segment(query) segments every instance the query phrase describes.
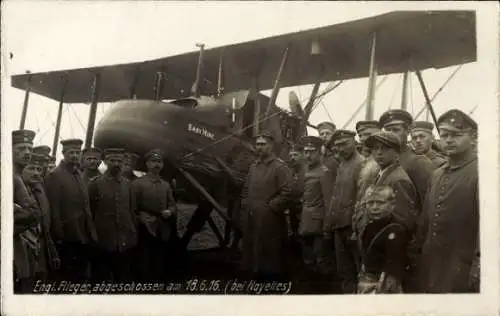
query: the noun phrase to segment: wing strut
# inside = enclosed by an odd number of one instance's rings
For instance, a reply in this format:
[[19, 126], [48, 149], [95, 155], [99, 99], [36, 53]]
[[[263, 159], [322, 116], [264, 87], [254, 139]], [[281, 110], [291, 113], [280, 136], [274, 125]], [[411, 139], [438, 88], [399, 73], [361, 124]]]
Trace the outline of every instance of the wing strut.
[[200, 48], [200, 52], [198, 62], [196, 75], [196, 79], [193, 85], [191, 93], [197, 98], [201, 97], [200, 96], [200, 86], [203, 82], [203, 67], [204, 49], [205, 45], [203, 44], [196, 44], [196, 46]]
[[408, 71], [403, 74], [403, 77], [402, 92], [401, 101], [401, 109], [407, 111], [408, 105], [408, 77], [409, 73]]
[[369, 75], [368, 92], [366, 108], [366, 120], [371, 120], [373, 119], [375, 91], [377, 74], [376, 67], [376, 32], [373, 32], [372, 35], [370, 59]]
[[275, 78], [275, 80], [270, 99], [266, 109], [265, 116], [266, 117], [268, 117], [270, 113], [272, 105], [275, 104], [280, 87], [280, 79], [287, 62], [289, 54], [289, 49], [287, 46], [284, 51], [279, 70]]
[[431, 114], [435, 125], [438, 132], [439, 134], [439, 127], [437, 122], [437, 118], [435, 114], [434, 110], [432, 106], [430, 97], [429, 96], [424, 82], [420, 70], [417, 69], [416, 72], [422, 91], [426, 100], [426, 103], [427, 107]]
[[30, 88], [31, 79], [32, 79], [31, 75], [29, 75], [27, 79], [27, 85], [23, 104], [23, 108], [20, 121], [20, 129], [24, 129], [25, 125], [26, 118], [27, 116], [27, 112], [29, 100]]
[[88, 122], [85, 143], [84, 148], [90, 148], [92, 145], [92, 141], [95, 124], [97, 108], [99, 95], [100, 83], [101, 79], [100, 74], [96, 73], [93, 80], [92, 90], [91, 103]]
[[154, 89], [155, 95], [154, 97], [156, 102], [159, 102], [162, 98], [162, 94], [164, 86], [165, 76], [166, 75], [162, 72], [158, 72], [156, 73], [155, 84]]
[[63, 81], [60, 98], [58, 111], [54, 137], [52, 151], [52, 156], [56, 157], [60, 132], [60, 128], [61, 124], [63, 107], [64, 101], [64, 97], [66, 92], [67, 84], [68, 86], [68, 81], [67, 77], [61, 78]]

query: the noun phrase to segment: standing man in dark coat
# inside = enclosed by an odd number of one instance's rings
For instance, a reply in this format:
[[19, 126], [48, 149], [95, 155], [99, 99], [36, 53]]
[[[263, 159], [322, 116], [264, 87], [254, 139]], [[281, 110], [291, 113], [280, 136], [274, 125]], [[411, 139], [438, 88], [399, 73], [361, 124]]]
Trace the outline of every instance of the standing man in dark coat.
[[44, 161], [43, 162], [43, 166], [42, 180], [46, 176], [48, 172], [48, 168], [50, 163], [50, 158], [49, 160], [51, 149], [49, 146], [45, 145], [41, 145], [33, 148], [33, 153], [46, 156], [47, 158], [49, 158]]
[[38, 236], [39, 242], [39, 250], [37, 262], [38, 263], [36, 271], [38, 279], [45, 280], [52, 278], [53, 273], [59, 268], [60, 262], [58, 254], [50, 232], [50, 218], [49, 203], [43, 187], [43, 177], [44, 167], [49, 159], [48, 155], [33, 153], [30, 161], [23, 171], [22, 176], [23, 180], [27, 187], [28, 192], [30, 196], [37, 204], [40, 211], [40, 215], [37, 226], [31, 229], [34, 235]]
[[338, 274], [342, 282], [343, 293], [355, 293], [357, 278], [358, 258], [355, 240], [352, 239], [352, 220], [357, 199], [360, 172], [365, 162], [365, 158], [355, 149], [355, 132], [347, 130], [337, 130], [331, 138], [328, 147], [336, 147], [341, 162], [338, 168], [335, 184], [333, 190], [332, 198], [325, 219], [323, 231], [326, 239], [334, 239]]
[[458, 110], [450, 110], [442, 115], [438, 120], [440, 131], [440, 136], [449, 159], [448, 163], [433, 174], [423, 213], [425, 220], [417, 236], [423, 236], [422, 254], [419, 261], [418, 272], [419, 279], [422, 283], [421, 291], [427, 293], [454, 293], [479, 292], [479, 270], [480, 255], [478, 166], [476, 149], [477, 135], [477, 123], [466, 114]]
[[286, 265], [287, 261], [285, 249], [287, 237], [287, 225], [285, 215], [286, 206], [290, 198], [292, 178], [290, 169], [285, 162], [273, 155], [274, 138], [268, 133], [262, 133], [256, 139], [256, 150], [259, 156], [257, 160], [250, 166], [249, 172], [242, 191], [243, 228], [242, 269], [256, 277], [265, 279], [282, 277], [286, 272]]
[[173, 217], [178, 211], [171, 187], [169, 183], [160, 177], [160, 173], [163, 168], [164, 153], [159, 149], [153, 149], [144, 156], [148, 170], [148, 174], [134, 181], [133, 185], [136, 197], [138, 217], [138, 236], [140, 253], [141, 278], [150, 281], [158, 281], [167, 278], [167, 263], [173, 259], [168, 251], [168, 243], [176, 232], [176, 228], [168, 219]]
[[385, 131], [394, 132], [400, 139], [402, 146], [400, 157], [400, 164], [408, 175], [413, 183], [417, 191], [417, 210], [421, 213], [423, 202], [425, 198], [430, 178], [436, 167], [429, 158], [423, 155], [416, 155], [407, 144], [408, 138], [409, 130], [413, 122], [413, 118], [406, 110], [395, 109], [384, 112], [379, 120]]
[[303, 206], [300, 222], [299, 231], [302, 242], [302, 256], [305, 264], [310, 271], [322, 275], [322, 280], [331, 271], [332, 267], [329, 263], [326, 253], [325, 244], [323, 241], [323, 225], [327, 206], [330, 200], [331, 188], [330, 178], [327, 174], [329, 170], [321, 164], [321, 148], [324, 142], [320, 138], [313, 136], [306, 136], [301, 139], [303, 145], [304, 155], [307, 160], [307, 170], [304, 177]]
[[50, 208], [52, 236], [58, 250], [61, 261], [61, 278], [65, 280], [79, 281], [86, 280], [90, 277], [90, 270], [91, 246], [97, 239], [94, 223], [91, 216], [87, 186], [79, 169], [80, 163], [82, 140], [78, 139], [70, 139], [61, 141], [64, 158], [56, 168], [46, 176], [45, 187]]
[[432, 145], [435, 140], [432, 133], [434, 128], [434, 124], [424, 121], [415, 121], [412, 126], [411, 131], [411, 138], [413, 150], [415, 154], [420, 155], [424, 155], [428, 157], [434, 164], [438, 168], [442, 166], [447, 162], [447, 158], [443, 155], [434, 150]]
[[32, 229], [37, 227], [40, 211], [35, 202], [30, 196], [22, 179], [22, 171], [30, 161], [32, 153], [33, 140], [35, 136], [35, 132], [28, 130], [17, 130], [12, 132], [13, 177], [13, 197], [14, 207], [13, 214], [14, 222], [13, 251], [14, 293], [28, 293], [32, 291], [37, 264], [37, 255], [39, 239], [38, 236], [33, 234]]
[[92, 148], [87, 148], [83, 150], [82, 155], [83, 177], [87, 184], [91, 181], [96, 179], [101, 174], [98, 169], [102, 161], [102, 152], [99, 148], [91, 147]]
[[97, 234], [99, 238], [97, 243], [98, 257], [95, 278], [99, 281], [105, 280], [110, 281], [130, 281], [132, 277], [132, 270], [133, 250], [137, 243], [137, 231], [135, 194], [131, 182], [121, 175], [124, 154], [124, 150], [119, 148], [104, 149], [104, 159], [108, 168], [104, 174], [89, 184], [89, 193], [91, 209], [95, 223]]
[[133, 182], [135, 180], [139, 178], [132, 172], [137, 169], [137, 163], [140, 157], [137, 154], [129, 152], [125, 152], [122, 170], [122, 175], [129, 180]]

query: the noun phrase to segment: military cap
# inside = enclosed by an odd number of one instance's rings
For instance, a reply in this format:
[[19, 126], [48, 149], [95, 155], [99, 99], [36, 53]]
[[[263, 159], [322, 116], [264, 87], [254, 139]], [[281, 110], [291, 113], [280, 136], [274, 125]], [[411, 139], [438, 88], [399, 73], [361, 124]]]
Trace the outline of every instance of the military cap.
[[34, 165], [43, 165], [47, 163], [50, 159], [47, 155], [43, 154], [33, 153], [31, 156], [29, 164]]
[[401, 143], [399, 137], [395, 134], [391, 132], [382, 131], [370, 136], [366, 139], [365, 145], [369, 148], [373, 148], [374, 144], [378, 142], [383, 144], [398, 151], [402, 150], [401, 149]]
[[379, 119], [379, 123], [384, 127], [389, 125], [400, 124], [405, 124], [409, 126], [413, 123], [413, 119], [410, 113], [404, 110], [398, 109], [392, 109], [394, 110], [389, 110], [383, 113]]
[[14, 130], [16, 131], [12, 131], [12, 145], [14, 145], [24, 143], [28, 143], [32, 144], [36, 134], [34, 131], [30, 130]]
[[477, 130], [477, 123], [469, 116], [465, 113], [459, 110], [454, 109], [449, 111], [448, 111], [439, 117], [438, 122], [440, 128], [445, 128], [449, 130], [462, 131]]
[[320, 138], [316, 136], [305, 136], [301, 138], [300, 142], [304, 148], [308, 147], [310, 148], [311, 147], [319, 150], [324, 143], [323, 139]]
[[332, 147], [335, 141], [340, 139], [349, 138], [354, 138], [356, 134], [355, 132], [348, 130], [336, 130], [332, 135], [330, 139], [326, 142], [326, 146], [328, 147]]
[[432, 133], [432, 132], [434, 128], [434, 124], [430, 122], [424, 121], [415, 121], [412, 126], [411, 129], [411, 131], [423, 131], [427, 132]]
[[332, 131], [333, 133], [336, 129], [336, 125], [332, 122], [327, 121], [323, 122], [322, 122], [317, 125], [317, 130], [319, 131], [323, 129], [328, 129]]
[[373, 120], [369, 120], [365, 121], [358, 121], [356, 124], [356, 130], [358, 133], [365, 129], [370, 128], [374, 128], [381, 129], [382, 127], [379, 121]]
[[82, 152], [83, 155], [91, 155], [102, 156], [103, 153], [101, 149], [94, 147], [90, 147], [92, 148], [85, 148]]
[[45, 145], [40, 145], [42, 146], [37, 146], [33, 148], [33, 153], [41, 154], [49, 156], [48, 155], [50, 154], [51, 150], [51, 148], [49, 146]]
[[81, 149], [83, 142], [81, 139], [65, 139], [67, 140], [63, 140], [60, 142], [63, 147], [63, 150], [67, 148], [76, 148]]
[[154, 158], [163, 160], [165, 155], [161, 149], [153, 149], [144, 155], [145, 160], [150, 160], [148, 159]]
[[259, 138], [264, 138], [269, 140], [273, 142], [274, 142], [275, 139], [274, 138], [270, 132], [263, 132], [259, 133], [256, 137], [256, 139]]
[[124, 151], [125, 152], [123, 148], [107, 148], [105, 149], [104, 150], [104, 156], [106, 157], [112, 155], [124, 155]]

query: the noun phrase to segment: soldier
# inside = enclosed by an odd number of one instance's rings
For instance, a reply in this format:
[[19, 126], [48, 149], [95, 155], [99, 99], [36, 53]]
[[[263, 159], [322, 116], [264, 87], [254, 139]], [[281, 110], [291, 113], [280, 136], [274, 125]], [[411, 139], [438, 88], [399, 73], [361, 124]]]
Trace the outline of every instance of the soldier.
[[98, 281], [130, 281], [132, 277], [132, 270], [133, 250], [137, 243], [137, 231], [135, 195], [132, 184], [129, 180], [122, 176], [122, 167], [124, 156], [124, 150], [119, 148], [104, 149], [104, 159], [108, 168], [103, 176], [99, 177], [89, 184], [89, 191], [90, 205], [99, 239], [97, 243], [98, 260], [95, 277]]
[[79, 281], [86, 280], [90, 277], [90, 261], [92, 253], [92, 245], [97, 239], [96, 231], [90, 210], [87, 186], [79, 169], [80, 163], [82, 140], [78, 139], [69, 139], [61, 141], [62, 151], [64, 158], [54, 170], [46, 176], [45, 189], [49, 202], [52, 236], [58, 250], [61, 262], [60, 277], [65, 280]]
[[327, 259], [325, 245], [323, 241], [323, 225], [325, 214], [325, 210], [330, 200], [331, 186], [328, 175], [329, 169], [322, 165], [320, 161], [321, 157], [321, 148], [324, 142], [320, 138], [313, 136], [306, 136], [301, 139], [304, 146], [304, 154], [307, 161], [307, 170], [304, 178], [303, 207], [300, 222], [299, 232], [302, 240], [302, 256], [305, 264], [312, 272], [319, 273], [324, 276], [330, 272], [331, 266], [327, 264]]
[[358, 238], [358, 245], [362, 258], [362, 262], [357, 289], [357, 293], [361, 294], [382, 293], [402, 293], [402, 281], [405, 270], [405, 264], [406, 248], [408, 240], [408, 235], [404, 226], [398, 223], [394, 216], [396, 209], [396, 197], [392, 187], [385, 185], [375, 185], [370, 187], [366, 193], [364, 204], [368, 221], [362, 228]]
[[291, 234], [293, 242], [297, 241], [299, 221], [300, 221], [300, 214], [302, 210], [302, 197], [304, 190], [304, 182], [305, 166], [302, 151], [302, 147], [299, 143], [291, 147], [289, 157], [290, 155], [290, 163], [289, 165], [292, 172], [293, 181], [292, 186], [292, 190], [290, 198], [290, 202], [288, 208], [290, 226]]
[[355, 149], [355, 132], [347, 130], [337, 130], [332, 136], [328, 144], [329, 147], [336, 146], [341, 162], [338, 168], [331, 201], [325, 218], [323, 231], [326, 239], [334, 239], [337, 267], [337, 271], [342, 283], [342, 288], [344, 293], [355, 293], [357, 273], [357, 252], [355, 243], [352, 239], [352, 220], [358, 193], [358, 181], [361, 170], [365, 162], [365, 158]]
[[[42, 146], [37, 146], [33, 148], [33, 153], [43, 155], [47, 157], [48, 158], [50, 157], [51, 148], [49, 146], [45, 145], [40, 145]], [[47, 175], [50, 162], [50, 160], [51, 159], [47, 159], [43, 161], [43, 166], [42, 180]]]
[[273, 153], [274, 139], [269, 133], [262, 133], [256, 139], [256, 150], [259, 158], [250, 166], [249, 172], [242, 191], [243, 228], [242, 249], [242, 269], [260, 278], [271, 278], [282, 277], [286, 271], [285, 245], [287, 238], [287, 225], [285, 215], [285, 210], [290, 198], [292, 178], [291, 171], [284, 161], [276, 157]]
[[140, 257], [142, 270], [140, 274], [143, 279], [151, 281], [158, 280], [162, 280], [166, 277], [165, 273], [167, 261], [169, 258], [167, 250], [169, 241], [176, 232], [176, 226], [169, 221], [178, 211], [171, 187], [169, 183], [160, 178], [160, 173], [163, 167], [164, 153], [159, 149], [154, 149], [147, 153], [144, 157], [148, 171], [146, 175], [138, 179], [133, 182], [137, 205], [138, 219], [138, 234], [139, 246], [141, 253]]
[[321, 123], [317, 125], [317, 129], [320, 137], [324, 142], [325, 146], [323, 146], [322, 151], [322, 155], [321, 162], [328, 168], [335, 171], [338, 167], [338, 162], [335, 157], [336, 153], [334, 148], [329, 148], [326, 144], [331, 138], [336, 129], [336, 127], [334, 123], [326, 121]]
[[[412, 182], [407, 174], [398, 162], [401, 150], [401, 145], [400, 140], [397, 136], [390, 132], [380, 132], [371, 136], [366, 140], [366, 144], [370, 149], [375, 160], [379, 166], [380, 170], [375, 180], [374, 185], [382, 185], [389, 186], [393, 190], [395, 201], [395, 208], [393, 214], [397, 222], [402, 225], [410, 232], [414, 227], [416, 219], [416, 212], [415, 208], [416, 200], [416, 190]], [[364, 195], [363, 202], [366, 196], [366, 192]]]
[[33, 142], [35, 136], [35, 132], [28, 130], [17, 130], [12, 132], [12, 151], [14, 167], [13, 170], [13, 195], [14, 209], [13, 213], [14, 221], [13, 251], [14, 261], [14, 293], [27, 293], [33, 290], [33, 281], [37, 264], [36, 257], [38, 238], [32, 233], [31, 229], [37, 225], [37, 221], [40, 213], [35, 201], [31, 198], [22, 179], [22, 171], [31, 159]]
[[411, 137], [412, 145], [414, 152], [418, 155], [426, 155], [434, 164], [438, 169], [446, 163], [447, 159], [446, 157], [433, 149], [433, 144], [435, 140], [432, 132], [434, 128], [434, 124], [424, 121], [417, 121], [413, 123], [411, 131]]
[[91, 181], [95, 180], [101, 174], [98, 169], [102, 161], [102, 151], [98, 148], [93, 147], [91, 148], [87, 148], [83, 150], [82, 155], [83, 177], [87, 184]]
[[384, 112], [379, 120], [385, 131], [393, 132], [399, 137], [402, 145], [400, 156], [399, 155], [400, 164], [408, 175], [413, 183], [417, 191], [417, 209], [420, 213], [424, 201], [430, 177], [436, 168], [430, 159], [422, 155], [417, 155], [413, 153], [407, 143], [409, 130], [414, 120], [406, 110], [395, 109]]
[[123, 176], [132, 182], [139, 178], [132, 172], [137, 169], [136, 168], [137, 166], [137, 162], [140, 157], [136, 154], [135, 153], [125, 152], [122, 170]]
[[38, 225], [32, 229], [33, 234], [37, 236], [39, 241], [38, 264], [36, 271], [39, 279], [45, 280], [49, 277], [49, 273], [56, 271], [59, 267], [60, 263], [59, 257], [50, 233], [50, 222], [49, 203], [43, 187], [43, 170], [49, 159], [48, 155], [37, 154], [33, 153], [31, 159], [27, 166], [23, 169], [22, 178], [27, 187], [28, 192], [30, 196], [37, 204], [40, 211], [40, 215]]
[[479, 201], [477, 153], [475, 149], [477, 138], [477, 123], [466, 114], [458, 110], [450, 110], [442, 115], [438, 120], [440, 136], [449, 159], [448, 163], [434, 173], [431, 179], [429, 191], [423, 211], [424, 223], [419, 231], [418, 236], [423, 236], [423, 246], [418, 268], [418, 276], [422, 283], [421, 291], [428, 293], [452, 293], [479, 292], [479, 263], [480, 259], [479, 232]]

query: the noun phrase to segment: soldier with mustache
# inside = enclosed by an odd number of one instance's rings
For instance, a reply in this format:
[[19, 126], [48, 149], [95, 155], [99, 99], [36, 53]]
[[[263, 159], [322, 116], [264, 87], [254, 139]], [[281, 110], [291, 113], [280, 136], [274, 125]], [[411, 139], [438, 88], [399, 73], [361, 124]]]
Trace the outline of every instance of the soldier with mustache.
[[417, 234], [421, 251], [418, 267], [418, 278], [421, 282], [419, 290], [426, 293], [478, 293], [480, 289], [479, 201], [477, 147], [477, 124], [473, 119], [463, 112], [458, 110], [450, 110], [442, 115], [438, 120], [441, 139], [449, 159], [447, 163], [433, 174], [423, 212], [423, 223], [419, 227]]
[[102, 152], [99, 148], [91, 147], [92, 148], [87, 148], [83, 150], [82, 154], [82, 158], [83, 176], [87, 184], [91, 181], [95, 180], [101, 174], [98, 169], [102, 161]]
[[146, 175], [138, 179], [133, 182], [134, 191], [136, 198], [138, 218], [138, 239], [140, 251], [140, 278], [151, 281], [162, 280], [169, 276], [166, 273], [168, 269], [167, 264], [171, 257], [168, 252], [169, 248], [169, 243], [177, 236], [176, 215], [178, 211], [171, 187], [169, 183], [160, 177], [160, 173], [163, 168], [164, 154], [160, 149], [153, 149], [147, 153], [144, 157], [148, 171]]

